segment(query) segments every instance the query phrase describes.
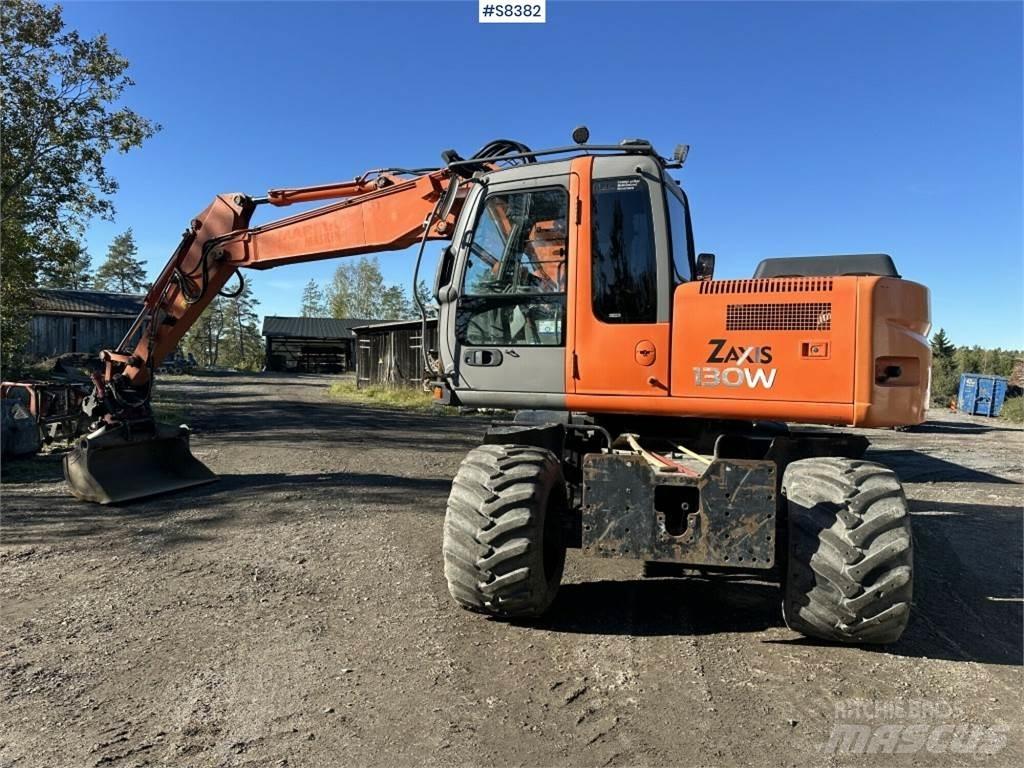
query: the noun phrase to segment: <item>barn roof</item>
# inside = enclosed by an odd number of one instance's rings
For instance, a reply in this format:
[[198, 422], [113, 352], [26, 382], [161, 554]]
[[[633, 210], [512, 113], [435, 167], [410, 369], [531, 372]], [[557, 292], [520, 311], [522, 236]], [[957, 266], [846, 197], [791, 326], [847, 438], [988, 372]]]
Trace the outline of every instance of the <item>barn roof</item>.
[[33, 306], [36, 313], [53, 315], [74, 314], [81, 314], [136, 317], [143, 307], [144, 295], [128, 294], [112, 292], [83, 290], [40, 288], [35, 291]]
[[267, 337], [284, 338], [327, 339], [345, 339], [354, 338], [353, 328], [364, 325], [372, 321], [365, 319], [345, 318], [347, 319], [304, 317], [265, 316], [263, 324], [262, 335]]
[[[356, 326], [354, 329], [357, 334], [371, 332], [378, 330], [384, 331], [389, 330], [416, 329], [420, 328], [422, 324], [422, 318], [388, 321], [363, 321], [363, 325]], [[427, 319], [427, 325], [436, 325], [438, 321], [436, 317], [431, 317]]]

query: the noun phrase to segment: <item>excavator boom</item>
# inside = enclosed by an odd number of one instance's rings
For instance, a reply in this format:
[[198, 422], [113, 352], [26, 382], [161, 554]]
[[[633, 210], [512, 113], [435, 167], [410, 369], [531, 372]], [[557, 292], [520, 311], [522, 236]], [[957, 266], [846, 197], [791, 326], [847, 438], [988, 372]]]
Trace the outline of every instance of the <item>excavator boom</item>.
[[[94, 427], [64, 458], [65, 476], [75, 497], [104, 504], [163, 493], [216, 479], [189, 451], [187, 428], [157, 424], [150, 406], [154, 372], [217, 295], [234, 295], [223, 291], [235, 275], [241, 284], [240, 268], [265, 269], [281, 265], [406, 248], [427, 240], [448, 239], [462, 204], [458, 187], [448, 170], [418, 172], [373, 171], [346, 183], [272, 190], [262, 199], [240, 194], [219, 194], [191, 223], [174, 252], [145, 297], [143, 309], [117, 349], [102, 352], [103, 372], [94, 376], [94, 391], [84, 407]], [[324, 201], [328, 204], [265, 224], [250, 227], [250, 220], [259, 204], [281, 206]]]

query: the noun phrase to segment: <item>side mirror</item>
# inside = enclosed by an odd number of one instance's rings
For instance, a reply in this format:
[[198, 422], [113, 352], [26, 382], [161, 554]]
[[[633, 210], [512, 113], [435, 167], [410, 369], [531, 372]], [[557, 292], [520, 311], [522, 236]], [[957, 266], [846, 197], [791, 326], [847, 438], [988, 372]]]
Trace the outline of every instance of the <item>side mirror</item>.
[[696, 272], [695, 279], [699, 281], [707, 281], [713, 279], [715, 264], [715, 255], [711, 253], [702, 253], [698, 255], [696, 263]]
[[454, 264], [454, 254], [451, 246], [444, 248], [438, 262], [437, 269], [435, 276], [433, 296], [438, 303], [444, 303], [450, 299], [443, 298], [452, 280]]

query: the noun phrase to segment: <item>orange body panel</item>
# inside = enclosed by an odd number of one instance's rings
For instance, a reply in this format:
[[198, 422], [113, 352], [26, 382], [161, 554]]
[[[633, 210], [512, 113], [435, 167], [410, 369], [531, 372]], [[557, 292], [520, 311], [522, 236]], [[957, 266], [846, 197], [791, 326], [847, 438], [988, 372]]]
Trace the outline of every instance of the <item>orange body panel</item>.
[[590, 298], [592, 294], [590, 197], [593, 157], [581, 157], [573, 161], [570, 190], [578, 216], [571, 227], [570, 254], [580, 256], [570, 259], [570, 303], [568, 310], [567, 338], [572, 346], [572, 354], [567, 355], [566, 394], [665, 397], [669, 394], [670, 323], [632, 324], [609, 324], [598, 319], [594, 314]]
[[[855, 279], [798, 278], [771, 280], [731, 280], [691, 283], [676, 287], [673, 305], [673, 339], [672, 396], [693, 399], [760, 401], [768, 400], [795, 403], [852, 403], [854, 384], [852, 364], [856, 335], [855, 314], [857, 298]], [[782, 330], [781, 326], [792, 326], [794, 330]]]
[[920, 423], [924, 418], [929, 386], [930, 352], [926, 337], [930, 327], [928, 289], [918, 284], [893, 278], [846, 276], [842, 277], [720, 281], [683, 284], [676, 289], [673, 304], [670, 397], [568, 395], [568, 405], [572, 410], [747, 419], [764, 419], [859, 426], [889, 426]]
[[[930, 296], [927, 288], [916, 283], [888, 278], [858, 278], [859, 293], [858, 308], [858, 342], [854, 367], [856, 372], [854, 423], [863, 426], [886, 426], [924, 422], [930, 395], [931, 352], [927, 337], [930, 330]], [[901, 377], [887, 378], [885, 369], [888, 365], [901, 368]]]

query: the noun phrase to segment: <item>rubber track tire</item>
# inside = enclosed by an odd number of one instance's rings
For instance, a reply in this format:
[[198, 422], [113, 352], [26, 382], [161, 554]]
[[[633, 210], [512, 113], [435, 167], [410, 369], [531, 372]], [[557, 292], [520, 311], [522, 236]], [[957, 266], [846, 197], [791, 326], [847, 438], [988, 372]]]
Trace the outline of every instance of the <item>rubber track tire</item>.
[[788, 500], [788, 563], [784, 592], [783, 613], [787, 626], [808, 636], [851, 644], [892, 643], [900, 637], [908, 621], [912, 595], [912, 537], [908, 505], [899, 479], [890, 469], [871, 462], [841, 458], [811, 458], [790, 463], [784, 474], [783, 491]]
[[561, 581], [566, 551], [562, 533], [562, 516], [566, 507], [565, 485], [560, 463], [551, 451], [533, 447], [508, 445], [483, 445], [468, 452], [454, 479], [445, 517], [443, 544], [444, 570], [451, 596], [464, 608], [504, 618], [530, 618], [540, 616], [552, 603]]

